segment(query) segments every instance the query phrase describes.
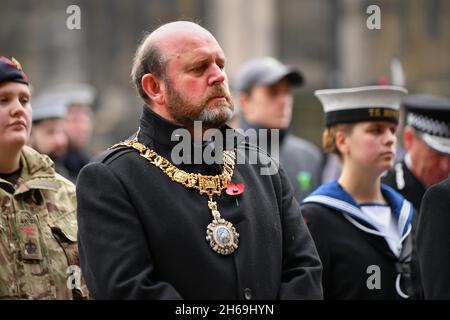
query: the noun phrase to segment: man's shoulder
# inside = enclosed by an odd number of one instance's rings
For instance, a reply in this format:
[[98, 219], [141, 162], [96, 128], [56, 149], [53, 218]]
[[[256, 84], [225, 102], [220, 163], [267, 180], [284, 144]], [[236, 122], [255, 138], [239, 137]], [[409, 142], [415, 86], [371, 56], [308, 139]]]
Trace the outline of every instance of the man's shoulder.
[[435, 185], [435, 188], [441, 190], [450, 190], [450, 178], [448, 178]]
[[440, 199], [446, 202], [448, 201], [448, 195], [450, 191], [450, 178], [448, 178], [434, 185], [433, 185], [426, 191], [425, 196], [428, 198], [432, 196], [436, 198]]
[[100, 163], [107, 165], [109, 165], [115, 162], [122, 160], [126, 158], [131, 157], [137, 154], [134, 149], [129, 147], [123, 146], [119, 146], [117, 147], [108, 149], [104, 151], [92, 158], [89, 164]]

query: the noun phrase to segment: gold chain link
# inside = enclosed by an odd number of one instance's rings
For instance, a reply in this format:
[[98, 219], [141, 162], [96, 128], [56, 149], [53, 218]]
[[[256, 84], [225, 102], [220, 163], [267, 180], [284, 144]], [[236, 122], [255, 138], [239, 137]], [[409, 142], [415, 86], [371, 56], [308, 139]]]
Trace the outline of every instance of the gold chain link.
[[200, 194], [207, 194], [211, 202], [213, 194], [220, 196], [223, 189], [225, 189], [230, 182], [234, 171], [236, 156], [236, 151], [224, 150], [224, 165], [223, 172], [219, 175], [203, 175], [195, 173], [189, 173], [176, 167], [168, 160], [155, 152], [136, 140], [127, 140], [111, 146], [110, 149], [111, 149], [121, 146], [131, 147], [138, 151], [140, 155], [146, 159], [152, 164], [159, 168], [175, 182], [182, 184], [187, 187], [199, 190]]

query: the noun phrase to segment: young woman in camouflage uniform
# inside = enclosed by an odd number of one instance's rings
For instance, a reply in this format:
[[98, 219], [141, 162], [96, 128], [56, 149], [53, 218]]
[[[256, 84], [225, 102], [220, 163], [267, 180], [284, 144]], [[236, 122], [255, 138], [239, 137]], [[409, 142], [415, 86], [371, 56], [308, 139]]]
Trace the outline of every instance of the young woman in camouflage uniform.
[[73, 184], [55, 172], [53, 162], [47, 157], [26, 146], [31, 128], [31, 115], [30, 92], [27, 78], [17, 60], [0, 57], [0, 299], [64, 299], [81, 298], [87, 294], [81, 282], [81, 274], [78, 266], [78, 256], [76, 240], [77, 230], [75, 188]]

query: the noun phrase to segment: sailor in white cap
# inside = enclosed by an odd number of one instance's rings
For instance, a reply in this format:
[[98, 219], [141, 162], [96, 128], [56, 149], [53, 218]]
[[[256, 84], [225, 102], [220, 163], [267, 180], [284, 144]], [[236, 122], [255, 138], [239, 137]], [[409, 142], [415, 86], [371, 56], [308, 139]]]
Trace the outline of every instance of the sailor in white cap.
[[406, 125], [403, 131], [403, 135], [404, 145], [407, 152], [402, 162], [396, 164], [383, 179], [383, 182], [393, 187], [407, 199], [412, 202], [417, 211], [420, 209], [420, 203], [427, 188], [449, 177], [450, 171], [450, 99], [442, 97], [427, 95], [411, 95], [406, 97], [403, 101], [406, 113], [405, 121]]
[[48, 94], [42, 94], [33, 101], [32, 129], [28, 144], [40, 153], [48, 155], [54, 161], [56, 171], [63, 176], [70, 179], [70, 176], [67, 170], [62, 163], [62, 159], [67, 150], [68, 144], [68, 138], [64, 128], [64, 120], [66, 115], [67, 107], [65, 100], [59, 98]]
[[90, 159], [90, 155], [85, 148], [90, 143], [93, 127], [93, 113], [91, 108], [95, 99], [96, 91], [92, 86], [82, 83], [68, 83], [66, 84], [61, 84], [50, 87], [45, 90], [42, 95], [47, 100], [45, 104], [47, 109], [58, 108], [57, 104], [65, 109], [62, 118], [63, 128], [67, 137], [66, 147], [63, 155], [58, 157], [59, 169], [67, 171], [63, 175], [75, 182], [78, 174], [82, 167], [88, 163]]
[[323, 146], [325, 151], [337, 154], [342, 164], [342, 172], [339, 178], [321, 186], [302, 202], [302, 212], [313, 236], [323, 264], [323, 286], [325, 299], [407, 299], [411, 288], [409, 276], [411, 249], [411, 221], [413, 214], [413, 206], [396, 191], [380, 182], [380, 175], [394, 164], [396, 145], [396, 131], [401, 100], [406, 93], [404, 88], [392, 86], [371, 86], [345, 89], [319, 90], [314, 93], [322, 103], [325, 114], [326, 128], [323, 135]]
[[93, 113], [92, 109], [97, 91], [91, 86], [87, 84], [73, 84], [60, 87], [61, 92], [64, 92], [64, 96], [67, 101], [67, 114], [65, 120], [65, 127], [69, 140], [69, 144], [68, 149], [63, 161], [65, 166], [69, 171], [70, 175], [76, 179], [80, 170], [89, 162], [91, 155], [88, 149], [91, 140], [93, 129]]

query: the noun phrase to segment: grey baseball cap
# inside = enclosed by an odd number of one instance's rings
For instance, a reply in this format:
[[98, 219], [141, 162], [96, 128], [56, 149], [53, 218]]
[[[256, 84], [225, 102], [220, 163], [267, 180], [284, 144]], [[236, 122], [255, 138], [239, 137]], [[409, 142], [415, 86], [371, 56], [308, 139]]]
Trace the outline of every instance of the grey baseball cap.
[[254, 85], [272, 85], [284, 78], [288, 79], [293, 86], [299, 86], [304, 84], [304, 78], [300, 71], [292, 67], [283, 64], [274, 58], [270, 57], [263, 58], [259, 58], [251, 60], [244, 64], [240, 70], [236, 79], [235, 87], [238, 92], [249, 91]]

